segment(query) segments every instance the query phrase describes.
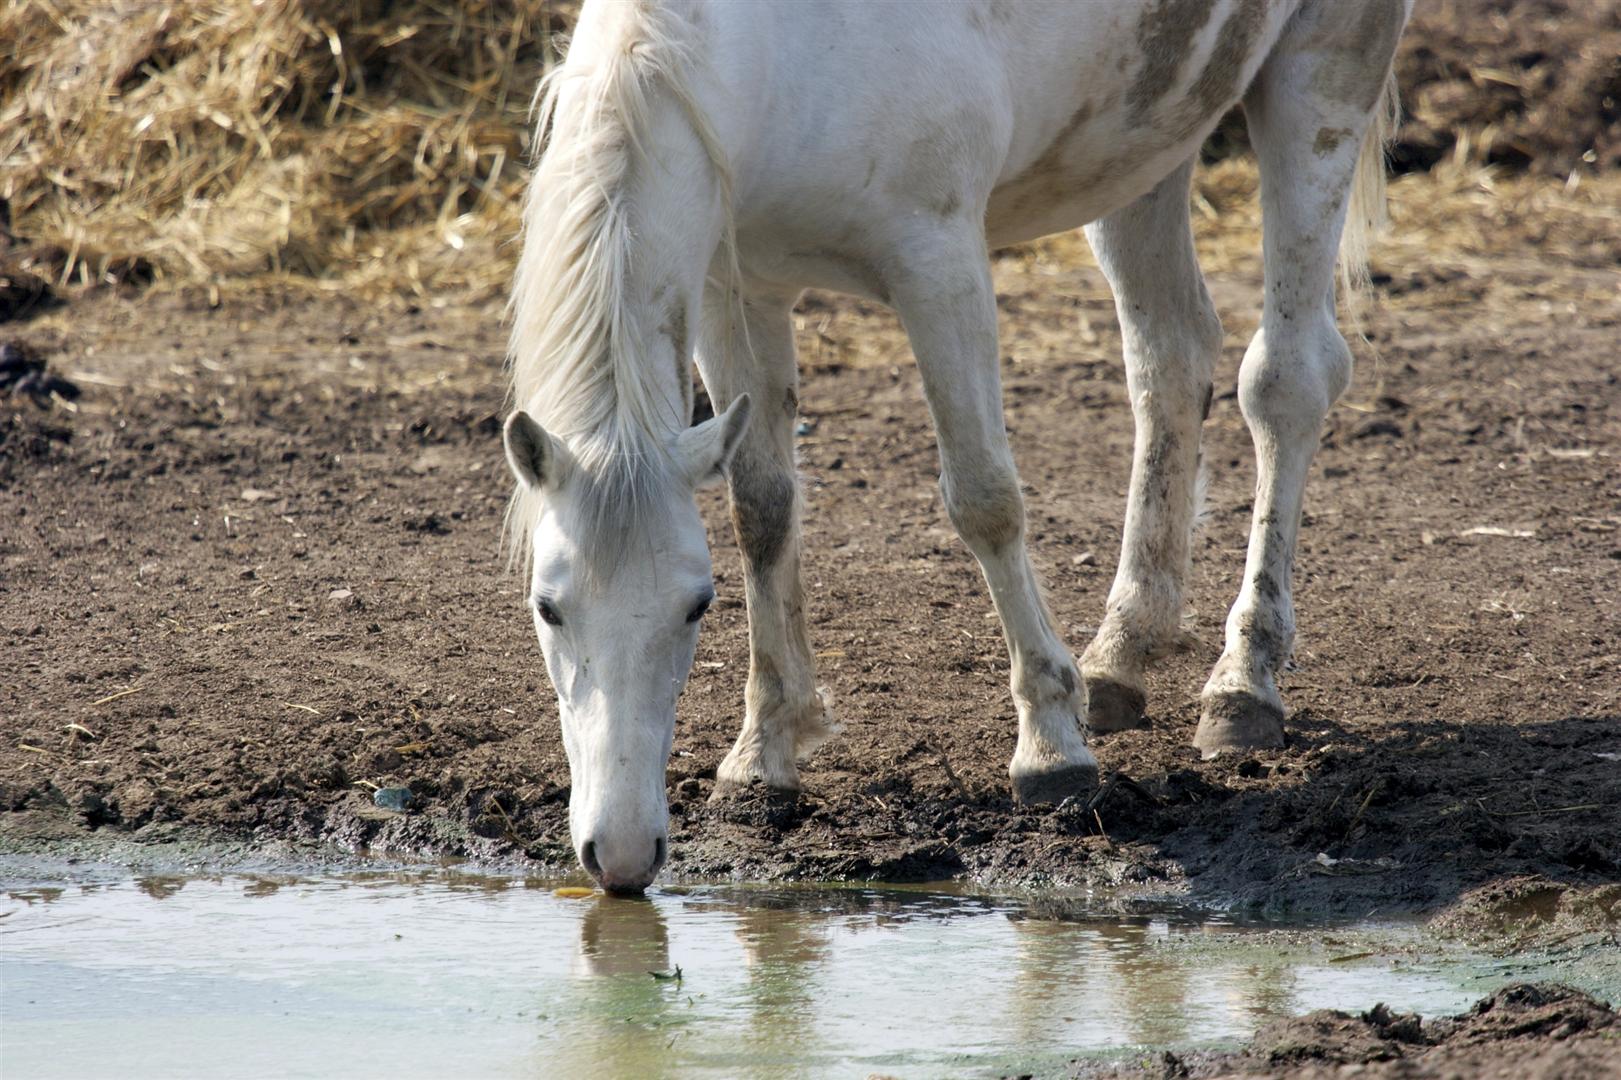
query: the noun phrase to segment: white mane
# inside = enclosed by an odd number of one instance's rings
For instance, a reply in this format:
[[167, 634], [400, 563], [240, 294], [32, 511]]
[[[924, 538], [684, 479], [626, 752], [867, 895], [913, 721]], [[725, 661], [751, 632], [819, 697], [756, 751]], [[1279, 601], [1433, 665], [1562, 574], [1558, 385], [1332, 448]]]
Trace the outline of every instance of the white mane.
[[[645, 350], [622, 296], [633, 251], [627, 189], [651, 121], [650, 92], [680, 102], [709, 153], [724, 198], [729, 184], [712, 136], [692, 102], [685, 75], [689, 61], [677, 21], [652, 4], [612, 4], [613, 22], [591, 38], [589, 56], [578, 50], [545, 77], [537, 92], [537, 143], [544, 145], [527, 191], [523, 217], [523, 244], [509, 308], [512, 324], [508, 359], [514, 405], [532, 414], [551, 434], [567, 441], [596, 490], [592, 498], [603, 536], [612, 536], [670, 475], [668, 433], [686, 424], [686, 416], [673, 416], [644, 362]], [[529, 527], [538, 509], [533, 492], [519, 484], [507, 511], [507, 532], [514, 558], [529, 547]]]

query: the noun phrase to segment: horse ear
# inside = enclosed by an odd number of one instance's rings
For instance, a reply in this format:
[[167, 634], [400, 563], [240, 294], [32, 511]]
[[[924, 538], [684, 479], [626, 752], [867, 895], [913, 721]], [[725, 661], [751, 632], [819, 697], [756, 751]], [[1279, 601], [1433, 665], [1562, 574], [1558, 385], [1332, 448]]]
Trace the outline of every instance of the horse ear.
[[561, 444], [524, 411], [518, 410], [510, 415], [504, 427], [504, 445], [509, 466], [518, 481], [535, 490], [557, 487], [561, 482], [567, 460], [566, 453]]
[[749, 395], [741, 393], [723, 413], [683, 432], [678, 440], [678, 451], [685, 464], [688, 477], [696, 488], [722, 477], [748, 424], [751, 406]]

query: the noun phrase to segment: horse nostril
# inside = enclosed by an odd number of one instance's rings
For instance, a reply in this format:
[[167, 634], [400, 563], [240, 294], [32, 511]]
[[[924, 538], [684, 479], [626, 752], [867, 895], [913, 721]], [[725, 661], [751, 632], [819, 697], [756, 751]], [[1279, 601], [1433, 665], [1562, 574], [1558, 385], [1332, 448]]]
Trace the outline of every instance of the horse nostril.
[[582, 864], [589, 874], [594, 878], [601, 879], [601, 868], [597, 858], [594, 841], [588, 840], [581, 847], [580, 856]]
[[659, 836], [655, 842], [655, 852], [652, 867], [652, 872], [656, 874], [661, 867], [665, 864], [667, 857], [667, 842], [665, 836]]

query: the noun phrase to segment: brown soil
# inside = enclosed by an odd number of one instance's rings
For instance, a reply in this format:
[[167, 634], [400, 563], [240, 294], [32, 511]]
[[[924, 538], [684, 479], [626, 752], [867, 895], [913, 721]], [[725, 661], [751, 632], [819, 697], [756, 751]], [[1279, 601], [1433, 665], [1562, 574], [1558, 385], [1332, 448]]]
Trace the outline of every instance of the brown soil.
[[1479, 1080], [1559, 1080], [1616, 1075], [1621, 1069], [1621, 1019], [1607, 1006], [1575, 990], [1555, 985], [1513, 984], [1478, 1002], [1468, 1014], [1425, 1022], [1416, 1014], [1395, 1014], [1381, 1005], [1357, 1017], [1330, 1009], [1266, 1024], [1241, 1053], [1163, 1053], [1148, 1061], [1120, 1066], [1081, 1067], [1074, 1075], [1099, 1080], [1133, 1080], [1287, 1075], [1298, 1080], [1352, 1076], [1374, 1080], [1418, 1080], [1467, 1077]]
[[[735, 733], [746, 664], [738, 557], [718, 493], [706, 497], [721, 594], [683, 704], [670, 776], [675, 874], [1122, 883], [1245, 904], [1345, 912], [1442, 907], [1467, 888], [1514, 874], [1597, 884], [1621, 875], [1621, 634], [1616, 342], [1621, 241], [1590, 231], [1613, 191], [1533, 217], [1560, 184], [1493, 196], [1501, 227], [1450, 245], [1426, 212], [1473, 213], [1474, 183], [1411, 177], [1395, 189], [1398, 227], [1385, 251], [1358, 385], [1329, 419], [1309, 500], [1298, 570], [1299, 649], [1282, 685], [1293, 712], [1287, 750], [1202, 764], [1188, 742], [1238, 578], [1250, 508], [1251, 450], [1231, 389], [1255, 311], [1256, 265], [1226, 233], [1212, 250], [1213, 286], [1231, 332], [1207, 435], [1214, 514], [1195, 545], [1187, 651], [1166, 661], [1150, 681], [1152, 729], [1097, 740], [1107, 782], [1090, 804], [1042, 810], [1012, 806], [1004, 772], [1015, 736], [1003, 646], [978, 572], [939, 508], [934, 450], [915, 374], [892, 316], [856, 303], [808, 297], [803, 314], [807, 568], [813, 638], [846, 731], [810, 761], [801, 800], [708, 804], [713, 769]], [[69, 815], [87, 829], [162, 831], [176, 824], [425, 855], [521, 856], [567, 866], [567, 775], [551, 698], [514, 580], [495, 551], [508, 482], [499, 449], [501, 327], [493, 310], [381, 308], [285, 293], [209, 306], [202, 296], [89, 297], [14, 332], [84, 392], [75, 404], [14, 395], [0, 415], [0, 631], [9, 647], [0, 687], [0, 806]], [[1072, 648], [1081, 649], [1097, 620], [1116, 557], [1131, 434], [1111, 308], [1102, 280], [1068, 240], [1000, 259], [1008, 418], [1029, 494], [1031, 545]], [[410, 785], [416, 810], [393, 815], [372, 806], [371, 785]]]

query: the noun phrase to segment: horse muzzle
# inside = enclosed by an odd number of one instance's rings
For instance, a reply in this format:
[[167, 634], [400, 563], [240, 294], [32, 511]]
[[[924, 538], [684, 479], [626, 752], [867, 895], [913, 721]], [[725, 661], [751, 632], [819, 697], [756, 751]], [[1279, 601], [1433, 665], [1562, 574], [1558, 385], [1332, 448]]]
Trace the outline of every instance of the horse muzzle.
[[654, 881], [667, 859], [668, 843], [665, 835], [661, 834], [647, 841], [639, 842], [615, 838], [608, 840], [587, 839], [579, 846], [578, 855], [583, 868], [609, 893], [617, 895], [639, 895]]

